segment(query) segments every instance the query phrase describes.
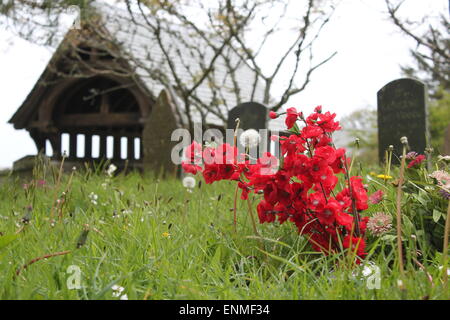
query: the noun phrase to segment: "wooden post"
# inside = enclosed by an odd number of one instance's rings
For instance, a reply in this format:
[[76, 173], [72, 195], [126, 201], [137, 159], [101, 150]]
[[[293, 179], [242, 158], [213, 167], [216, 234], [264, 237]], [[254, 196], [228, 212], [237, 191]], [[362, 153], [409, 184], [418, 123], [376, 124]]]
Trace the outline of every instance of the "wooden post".
[[91, 159], [92, 157], [92, 135], [90, 134], [86, 134], [85, 137], [85, 158], [87, 159]]
[[128, 137], [128, 141], [127, 145], [128, 149], [127, 158], [130, 162], [131, 161], [135, 159], [134, 140], [134, 137]]
[[69, 158], [72, 159], [76, 159], [77, 157], [77, 135], [74, 133], [70, 133], [69, 144]]
[[100, 134], [100, 147], [99, 158], [103, 158], [106, 159], [107, 153], [107, 136], [102, 134], [101, 136]]
[[113, 137], [114, 140], [113, 145], [113, 159], [118, 160], [122, 159], [121, 158], [121, 145], [120, 141], [121, 137], [116, 135], [116, 136]]

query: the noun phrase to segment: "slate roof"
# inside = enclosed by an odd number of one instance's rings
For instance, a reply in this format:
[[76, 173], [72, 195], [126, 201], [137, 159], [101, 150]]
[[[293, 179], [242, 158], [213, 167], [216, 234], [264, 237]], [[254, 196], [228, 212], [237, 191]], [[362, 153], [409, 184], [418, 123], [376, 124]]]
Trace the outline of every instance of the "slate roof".
[[[104, 20], [104, 26], [114, 42], [123, 50], [125, 57], [129, 57], [129, 64], [136, 72], [141, 83], [143, 83], [150, 94], [155, 98], [164, 87], [159, 81], [152, 78], [152, 72], [162, 72], [168, 76], [173, 87], [176, 84], [164, 54], [158, 45], [155, 36], [149, 30], [145, 20], [139, 12], [132, 19], [129, 11], [103, 3], [95, 3], [96, 11], [102, 15]], [[209, 61], [213, 54], [212, 50], [196, 37], [190, 37], [188, 32], [180, 29], [176, 37], [166, 32], [161, 33], [162, 41], [170, 57], [182, 57], [182, 59], [174, 59], [174, 66], [177, 75], [181, 81], [189, 86], [193, 76], [201, 74], [198, 55], [204, 55], [204, 61]], [[220, 90], [211, 88], [208, 81], [204, 81], [196, 90], [196, 94], [204, 104], [212, 105], [215, 99], [222, 101], [218, 111], [226, 118], [229, 110], [238, 104], [233, 84], [233, 80], [223, 57], [219, 57], [216, 61], [214, 71], [211, 75], [214, 79], [213, 83], [219, 84]], [[241, 62], [235, 72], [235, 79], [240, 91], [239, 95], [242, 103], [250, 101], [255, 80], [255, 74], [246, 63]], [[263, 99], [264, 89], [262, 83], [258, 80], [253, 101], [261, 103]], [[223, 126], [224, 122], [214, 114], [210, 113], [206, 115], [206, 123]], [[270, 130], [280, 130], [284, 128], [283, 119], [278, 119], [267, 122]], [[174, 97], [181, 115], [185, 115], [184, 105], [178, 97]], [[192, 117], [195, 122], [201, 122], [201, 116], [199, 112], [193, 112]], [[233, 64], [239, 61], [237, 56], [230, 53], [229, 56]], [[194, 52], [189, 46], [194, 45], [200, 52]], [[169, 88], [172, 93], [174, 88]], [[214, 94], [219, 91], [219, 95]]]

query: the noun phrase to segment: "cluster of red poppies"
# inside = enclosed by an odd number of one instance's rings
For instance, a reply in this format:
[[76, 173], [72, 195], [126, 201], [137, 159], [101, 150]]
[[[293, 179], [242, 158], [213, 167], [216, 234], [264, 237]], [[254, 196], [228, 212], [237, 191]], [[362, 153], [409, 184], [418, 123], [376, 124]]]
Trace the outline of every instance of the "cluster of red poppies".
[[[368, 208], [368, 197], [361, 177], [350, 177], [347, 168], [350, 160], [345, 156], [345, 149], [335, 149], [332, 140], [332, 133], [340, 129], [339, 122], [335, 121], [335, 115], [329, 112], [323, 113], [320, 106], [306, 118], [294, 108], [289, 108], [286, 113], [286, 124], [291, 133], [288, 137], [278, 137], [281, 148], [280, 160], [267, 152], [255, 162], [245, 154], [239, 154], [237, 148], [228, 144], [223, 144], [217, 147], [204, 147], [194, 141], [185, 152], [186, 160], [182, 165], [185, 171], [194, 174], [201, 171], [207, 184], [222, 180], [235, 180], [242, 191], [241, 199], [247, 199], [250, 192], [263, 195], [257, 207], [260, 223], [277, 221], [281, 224], [288, 220], [296, 225], [300, 233], [307, 236], [314, 249], [328, 254], [350, 248], [362, 258], [365, 254], [365, 246], [364, 237], [367, 219], [360, 217], [360, 212]], [[337, 192], [338, 174], [342, 174], [346, 181], [342, 190]], [[269, 116], [274, 119], [280, 115], [272, 111]], [[303, 124], [302, 129], [297, 125], [300, 120]]]

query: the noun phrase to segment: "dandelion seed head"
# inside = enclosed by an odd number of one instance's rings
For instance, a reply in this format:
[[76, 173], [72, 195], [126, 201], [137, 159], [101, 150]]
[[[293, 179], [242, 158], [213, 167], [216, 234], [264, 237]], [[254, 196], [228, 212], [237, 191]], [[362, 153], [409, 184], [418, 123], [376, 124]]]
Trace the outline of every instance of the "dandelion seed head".
[[182, 181], [183, 186], [188, 189], [192, 189], [195, 188], [196, 184], [196, 179], [190, 176], [186, 176]]
[[250, 129], [243, 132], [240, 137], [240, 141], [243, 146], [251, 148], [257, 147], [259, 143], [261, 139], [261, 138], [258, 131], [254, 129]]

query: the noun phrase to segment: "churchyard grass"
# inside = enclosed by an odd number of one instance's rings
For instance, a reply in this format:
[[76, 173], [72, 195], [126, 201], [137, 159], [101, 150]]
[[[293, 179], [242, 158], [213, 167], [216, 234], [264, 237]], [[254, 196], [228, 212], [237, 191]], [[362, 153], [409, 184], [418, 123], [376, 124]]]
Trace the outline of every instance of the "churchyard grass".
[[[325, 256], [312, 250], [304, 237], [299, 237], [293, 223], [257, 225], [263, 241], [263, 251], [253, 232], [246, 201], [237, 201], [237, 232], [234, 231], [233, 221], [234, 183], [225, 181], [210, 185], [198, 185], [189, 192], [178, 179], [157, 179], [135, 173], [110, 177], [101, 170], [78, 170], [70, 174], [63, 175], [58, 185], [57, 173], [39, 173], [34, 183], [26, 185], [14, 177], [0, 187], [0, 299], [232, 299], [448, 299], [448, 293], [443, 289], [440, 254], [428, 255], [417, 259], [419, 264], [405, 263], [405, 277], [400, 276], [396, 259], [395, 240], [391, 238], [392, 245], [380, 244], [380, 239], [368, 246], [366, 259], [378, 268], [379, 288], [373, 288], [375, 271], [369, 276], [362, 265], [354, 265], [354, 257]], [[388, 207], [395, 204], [395, 188], [386, 193]], [[88, 230], [87, 239], [79, 236]], [[380, 208], [370, 207], [369, 213]]]

